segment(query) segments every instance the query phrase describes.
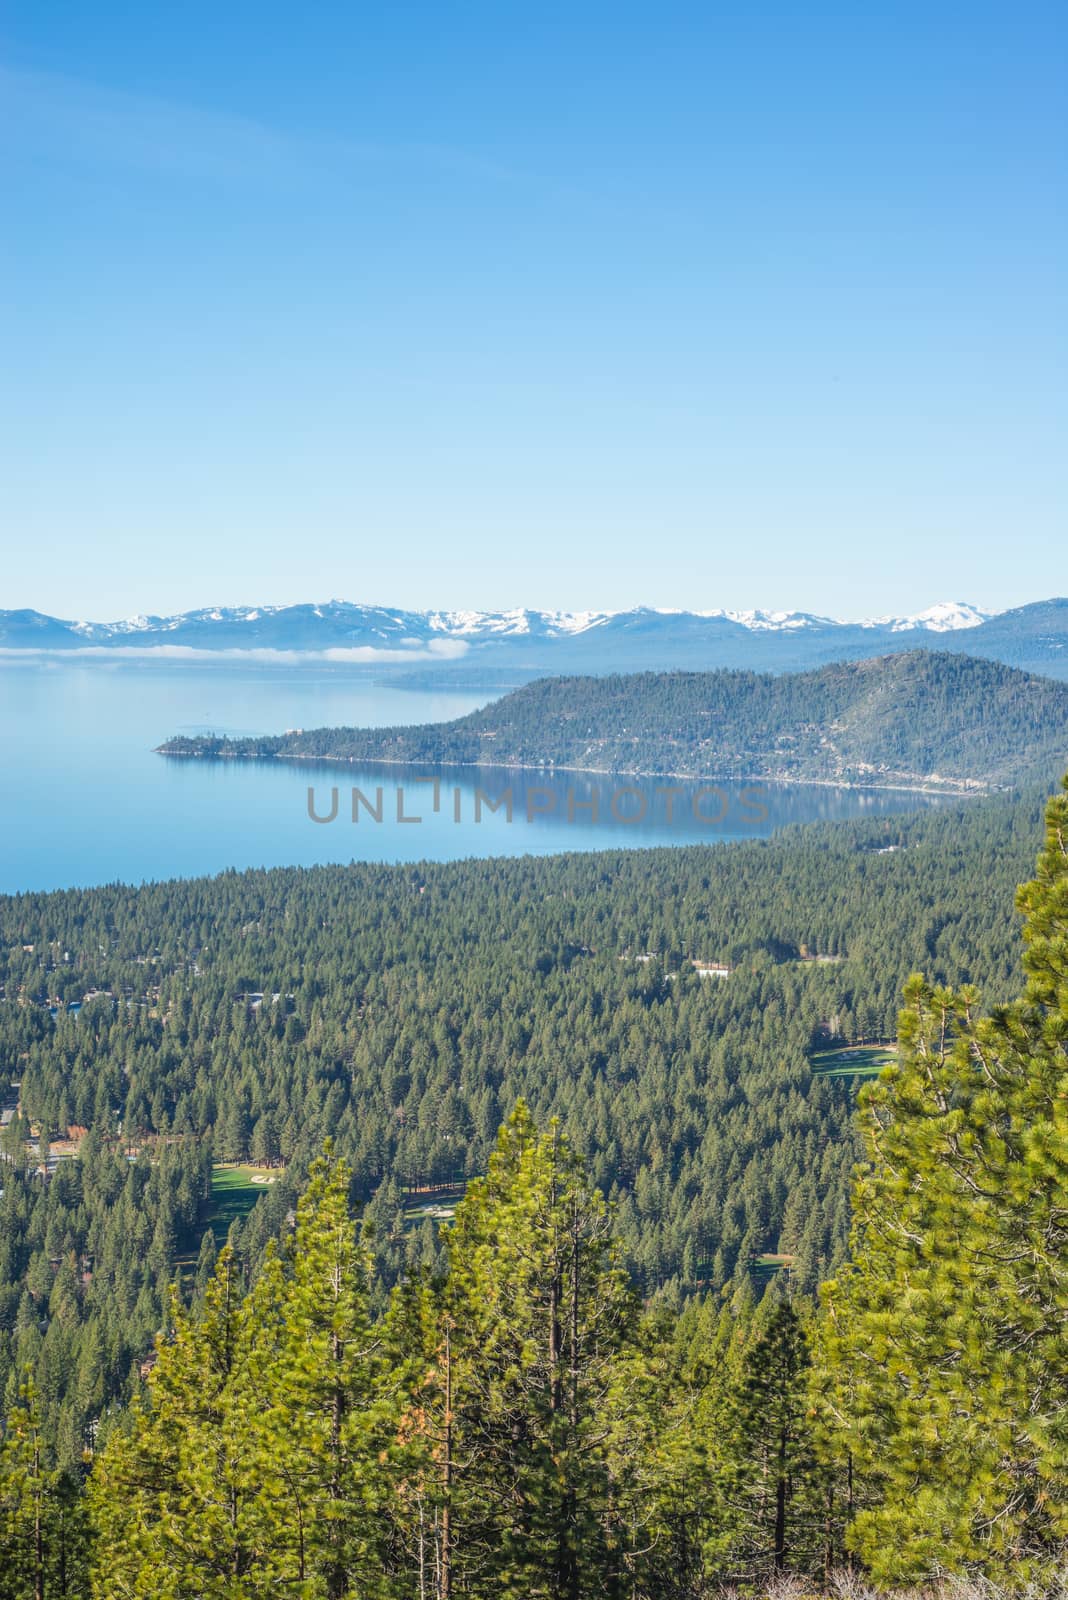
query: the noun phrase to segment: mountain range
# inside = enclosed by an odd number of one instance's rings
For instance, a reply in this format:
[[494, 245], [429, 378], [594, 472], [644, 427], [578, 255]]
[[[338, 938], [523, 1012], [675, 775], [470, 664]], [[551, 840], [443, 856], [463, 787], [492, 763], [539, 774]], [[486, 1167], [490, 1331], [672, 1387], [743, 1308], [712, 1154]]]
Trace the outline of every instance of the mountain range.
[[250, 661], [309, 659], [384, 665], [520, 679], [534, 675], [732, 667], [774, 672], [797, 671], [839, 660], [854, 660], [921, 647], [969, 654], [1068, 679], [1068, 599], [1056, 598], [993, 614], [960, 602], [943, 602], [913, 615], [846, 621], [808, 612], [634, 609], [618, 611], [417, 611], [337, 600], [320, 604], [206, 608], [169, 616], [139, 616], [112, 623], [64, 620], [32, 610], [0, 610], [0, 655], [77, 654], [83, 658], [141, 655], [163, 660], [238, 657]]
[[571, 769], [590, 772], [805, 781], [974, 791], [1055, 777], [1068, 762], [1068, 685], [989, 661], [941, 651], [914, 650], [871, 660], [837, 663], [800, 674], [759, 674], [733, 670], [559, 677], [532, 682], [457, 720], [409, 727], [299, 729], [275, 736], [234, 739], [176, 737], [160, 747], [160, 754], [182, 757], [298, 760]]

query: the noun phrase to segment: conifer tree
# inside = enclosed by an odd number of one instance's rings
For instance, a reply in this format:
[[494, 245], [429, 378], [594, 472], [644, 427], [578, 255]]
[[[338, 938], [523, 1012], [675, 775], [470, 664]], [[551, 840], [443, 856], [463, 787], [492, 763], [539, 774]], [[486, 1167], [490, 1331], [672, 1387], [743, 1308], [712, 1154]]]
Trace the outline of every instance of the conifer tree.
[[855, 1183], [852, 1264], [826, 1287], [827, 1402], [837, 1425], [840, 1446], [856, 1460], [864, 1503], [852, 1526], [853, 1545], [880, 1580], [911, 1580], [962, 1569], [1013, 1582], [1044, 1578], [1063, 1558], [1068, 1528], [1068, 1096], [1068, 796], [1058, 796], [1048, 806], [1045, 844], [1035, 879], [1020, 891], [1028, 982], [1022, 999], [983, 1017], [975, 990], [949, 991], [916, 978], [909, 983], [899, 1029], [900, 1058], [864, 1096], [869, 1162]]
[[818, 1562], [822, 1504], [821, 1475], [815, 1456], [809, 1397], [810, 1349], [803, 1317], [787, 1297], [768, 1293], [749, 1327], [740, 1366], [726, 1393], [723, 1409], [725, 1456], [720, 1484], [729, 1515], [729, 1557], [735, 1574], [758, 1580], [785, 1573], [811, 1571]]
[[51, 1481], [44, 1464], [44, 1449], [36, 1390], [31, 1377], [27, 1374], [20, 1385], [18, 1402], [8, 1418], [6, 1432], [0, 1447], [0, 1549], [5, 1557], [0, 1566], [0, 1595], [5, 1600], [45, 1600], [47, 1529]]
[[243, 1354], [239, 1342], [241, 1311], [238, 1275], [228, 1246], [222, 1252], [199, 1315], [185, 1313], [176, 1294], [172, 1302], [173, 1334], [157, 1341], [157, 1359], [147, 1383], [147, 1404], [133, 1415], [128, 1427], [115, 1430], [95, 1464], [91, 1480], [90, 1509], [95, 1529], [94, 1594], [101, 1600], [171, 1600], [192, 1592], [209, 1600], [246, 1600], [248, 1576], [261, 1558], [262, 1526], [242, 1436], [231, 1403], [231, 1384]]
[[233, 1249], [225, 1246], [198, 1311], [186, 1313], [176, 1293], [172, 1301], [173, 1334], [158, 1341], [158, 1359], [148, 1378], [145, 1404], [109, 1438], [92, 1475], [91, 1510], [97, 1535], [94, 1592], [101, 1599], [175, 1600], [192, 1593], [206, 1600], [251, 1600], [288, 1592], [313, 1600], [348, 1600], [388, 1593], [384, 1511], [393, 1486], [389, 1455], [396, 1435], [393, 1392], [366, 1309], [367, 1260], [348, 1210], [349, 1168], [328, 1154], [313, 1166], [292, 1238], [282, 1250], [269, 1252], [253, 1291], [242, 1300]]
[[0, 1448], [0, 1600], [79, 1600], [88, 1594], [89, 1539], [80, 1475], [56, 1467], [42, 1429], [40, 1401], [31, 1374], [23, 1375], [16, 1404], [10, 1410]]
[[672, 1318], [654, 1313], [645, 1318], [636, 1339], [622, 1350], [615, 1364], [614, 1381], [604, 1409], [610, 1511], [608, 1523], [606, 1593], [632, 1600], [669, 1600], [698, 1593], [705, 1569], [704, 1537], [712, 1521], [723, 1512], [710, 1472], [712, 1436], [707, 1426], [713, 1393], [718, 1392], [719, 1378], [702, 1361], [680, 1361], [672, 1346]]
[[246, 1305], [243, 1321], [244, 1361], [230, 1396], [256, 1470], [258, 1497], [268, 1524], [271, 1569], [280, 1585], [310, 1584], [328, 1600], [380, 1592], [386, 1555], [383, 1532], [391, 1486], [390, 1452], [396, 1435], [395, 1398], [397, 1387], [384, 1361], [381, 1331], [372, 1326], [367, 1307], [369, 1252], [359, 1243], [349, 1208], [350, 1169], [328, 1150], [312, 1167], [307, 1190], [299, 1205], [295, 1231], [281, 1255], [271, 1254]]
[[431, 1434], [438, 1470], [439, 1544], [435, 1559], [439, 1600], [458, 1594], [567, 1600], [605, 1592], [612, 1507], [604, 1418], [620, 1352], [633, 1325], [634, 1305], [616, 1263], [608, 1213], [555, 1123], [541, 1136], [521, 1102], [500, 1135], [486, 1178], [471, 1184], [448, 1238], [449, 1273], [434, 1320], [436, 1394], [423, 1403], [439, 1419]]

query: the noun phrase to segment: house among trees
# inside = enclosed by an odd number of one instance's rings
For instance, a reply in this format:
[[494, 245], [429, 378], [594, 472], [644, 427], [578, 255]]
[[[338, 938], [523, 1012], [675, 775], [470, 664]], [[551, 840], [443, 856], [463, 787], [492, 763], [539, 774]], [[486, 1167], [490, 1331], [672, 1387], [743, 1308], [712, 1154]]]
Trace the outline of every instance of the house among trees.
[[701, 978], [708, 978], [712, 977], [724, 979], [731, 975], [732, 968], [726, 964], [701, 960], [694, 958], [691, 963]]

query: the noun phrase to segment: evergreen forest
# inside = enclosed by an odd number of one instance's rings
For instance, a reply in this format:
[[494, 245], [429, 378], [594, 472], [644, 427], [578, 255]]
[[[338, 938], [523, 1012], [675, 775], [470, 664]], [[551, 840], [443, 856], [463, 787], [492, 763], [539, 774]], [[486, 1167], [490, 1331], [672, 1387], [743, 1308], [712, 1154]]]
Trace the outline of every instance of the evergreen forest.
[[[289, 869], [129, 888], [118, 885], [0, 900], [0, 1396], [0, 1596], [258, 1597], [699, 1597], [795, 1579], [813, 1591], [931, 1584], [955, 1574], [1005, 1588], [1053, 1589], [1068, 1552], [1068, 1207], [1068, 1079], [1068, 791], [1048, 803], [1038, 792], [909, 817], [787, 830], [768, 841], [684, 849], [400, 867]], [[219, 1177], [244, 1163], [263, 1175], [262, 1193], [242, 1216], [219, 1218]], [[886, 1065], [865, 1082], [852, 1064], [869, 1049]]]

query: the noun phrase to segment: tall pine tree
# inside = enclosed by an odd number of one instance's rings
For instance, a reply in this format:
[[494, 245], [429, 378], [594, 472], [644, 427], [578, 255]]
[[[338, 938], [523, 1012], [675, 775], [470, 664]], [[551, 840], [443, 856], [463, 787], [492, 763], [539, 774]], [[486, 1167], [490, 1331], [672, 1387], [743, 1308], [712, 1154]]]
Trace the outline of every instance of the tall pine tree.
[[1048, 806], [1045, 844], [1034, 880], [1020, 891], [1028, 982], [1022, 999], [983, 1017], [975, 991], [937, 989], [918, 977], [909, 983], [900, 1024], [900, 1059], [863, 1098], [869, 1162], [855, 1183], [852, 1263], [825, 1291], [828, 1400], [842, 1447], [856, 1461], [865, 1505], [853, 1523], [854, 1546], [879, 1579], [911, 1581], [962, 1569], [1016, 1582], [1046, 1576], [1063, 1560], [1068, 1534], [1068, 817], [1068, 796], [1058, 796]]
[[571, 1600], [607, 1592], [614, 1535], [606, 1418], [622, 1352], [634, 1324], [635, 1304], [616, 1263], [608, 1212], [555, 1123], [540, 1136], [521, 1103], [502, 1132], [486, 1177], [472, 1184], [448, 1235], [449, 1273], [424, 1319], [433, 1356], [417, 1413], [433, 1461], [435, 1546], [432, 1563], [438, 1600], [459, 1595]]

